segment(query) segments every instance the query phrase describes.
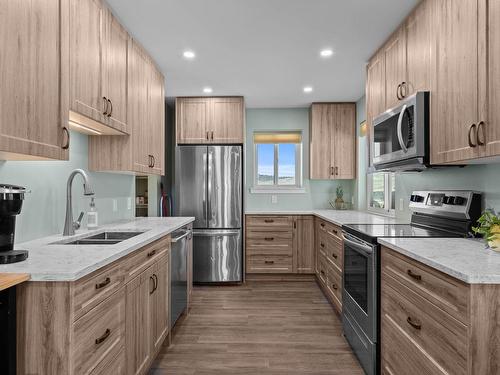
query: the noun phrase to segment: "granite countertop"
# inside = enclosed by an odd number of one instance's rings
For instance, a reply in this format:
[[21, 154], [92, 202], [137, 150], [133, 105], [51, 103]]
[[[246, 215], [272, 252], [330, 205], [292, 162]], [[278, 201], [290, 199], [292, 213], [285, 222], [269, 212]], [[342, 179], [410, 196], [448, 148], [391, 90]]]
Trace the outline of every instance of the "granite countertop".
[[258, 210], [246, 211], [245, 214], [250, 215], [313, 215], [333, 223], [340, 226], [344, 224], [380, 224], [403, 223], [394, 218], [370, 213], [362, 211], [350, 210], [317, 209], [313, 210], [301, 210], [279, 211], [264, 211]]
[[449, 238], [379, 238], [378, 242], [383, 245], [424, 264], [458, 279], [469, 284], [500, 284], [500, 253], [495, 252], [491, 249], [487, 249], [483, 241], [477, 239]]
[[[16, 248], [29, 250], [29, 256], [27, 260], [22, 262], [4, 265], [0, 265], [0, 273], [26, 273], [31, 275], [30, 281], [73, 281], [85, 276], [176, 230], [194, 221], [194, 217], [173, 217], [157, 218], [138, 218], [113, 224], [104, 225], [95, 230], [78, 230], [75, 236], [67, 237], [56, 235], [18, 244], [16, 244]], [[106, 231], [143, 231], [144, 233], [113, 245], [66, 245], [58, 242], [69, 242], [90, 235]]]

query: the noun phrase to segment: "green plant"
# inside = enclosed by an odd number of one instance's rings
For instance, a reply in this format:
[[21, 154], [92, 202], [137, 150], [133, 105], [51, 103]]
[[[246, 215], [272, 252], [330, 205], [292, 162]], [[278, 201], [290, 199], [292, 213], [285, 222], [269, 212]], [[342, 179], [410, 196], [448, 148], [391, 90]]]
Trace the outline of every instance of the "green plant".
[[342, 199], [343, 198], [344, 190], [343, 192], [343, 188], [340, 184], [338, 187], [337, 185], [336, 192], [336, 196], [338, 199]]
[[496, 215], [493, 210], [486, 210], [478, 220], [478, 226], [471, 228], [474, 232], [482, 235], [488, 243], [491, 248], [500, 248], [500, 217]]

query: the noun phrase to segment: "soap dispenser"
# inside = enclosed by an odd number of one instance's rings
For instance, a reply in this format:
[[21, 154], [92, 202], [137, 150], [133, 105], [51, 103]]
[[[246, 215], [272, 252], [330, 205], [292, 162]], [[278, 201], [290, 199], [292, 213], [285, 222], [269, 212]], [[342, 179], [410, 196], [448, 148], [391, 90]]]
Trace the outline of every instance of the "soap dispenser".
[[90, 210], [87, 215], [87, 228], [89, 229], [93, 229], [97, 228], [98, 224], [98, 213], [96, 210], [94, 197], [92, 197], [90, 203]]

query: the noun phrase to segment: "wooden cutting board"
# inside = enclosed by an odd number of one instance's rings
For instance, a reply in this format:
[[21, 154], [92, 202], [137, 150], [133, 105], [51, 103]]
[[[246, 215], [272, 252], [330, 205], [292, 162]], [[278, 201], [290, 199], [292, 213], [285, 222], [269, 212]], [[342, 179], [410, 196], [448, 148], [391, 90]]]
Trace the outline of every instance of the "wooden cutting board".
[[0, 291], [11, 287], [26, 281], [30, 279], [30, 274], [18, 273], [20, 274], [12, 273], [0, 273]]

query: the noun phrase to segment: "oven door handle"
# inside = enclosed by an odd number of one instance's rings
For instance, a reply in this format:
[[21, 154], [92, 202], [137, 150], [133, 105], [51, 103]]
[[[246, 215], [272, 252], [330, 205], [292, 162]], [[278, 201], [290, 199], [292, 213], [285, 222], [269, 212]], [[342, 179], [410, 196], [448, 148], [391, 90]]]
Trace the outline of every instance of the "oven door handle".
[[402, 108], [398, 118], [397, 127], [397, 134], [399, 143], [403, 152], [407, 154], [408, 150], [404, 141], [403, 142], [402, 128], [402, 124], [403, 118], [407, 108], [407, 107], [406, 103]]
[[344, 244], [346, 244], [353, 248], [356, 251], [363, 254], [363, 255], [370, 256], [372, 255], [374, 250], [372, 246], [362, 243], [358, 240], [346, 233], [344, 233]]

